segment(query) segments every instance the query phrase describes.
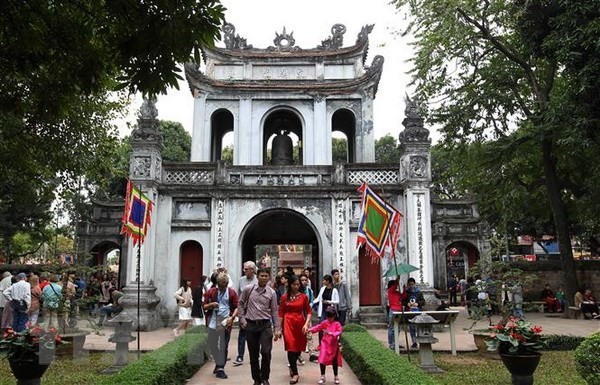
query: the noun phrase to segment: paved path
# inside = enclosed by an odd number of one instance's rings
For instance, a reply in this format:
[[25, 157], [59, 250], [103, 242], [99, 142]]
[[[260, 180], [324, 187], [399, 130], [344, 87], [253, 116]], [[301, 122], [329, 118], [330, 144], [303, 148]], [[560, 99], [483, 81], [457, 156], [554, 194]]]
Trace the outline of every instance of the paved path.
[[[559, 334], [564, 335], [587, 336], [600, 330], [600, 320], [573, 320], [564, 318], [560, 315], [537, 313], [526, 313], [527, 319], [534, 323], [542, 326], [544, 334]], [[226, 380], [216, 379], [212, 373], [213, 365], [210, 361], [200, 369], [190, 380], [187, 384], [203, 385], [226, 384], [244, 385], [253, 383], [251, 377], [247, 351], [243, 366], [234, 367], [229, 361], [226, 367], [226, 373], [230, 377]], [[468, 330], [474, 323], [473, 330], [487, 327], [487, 320], [475, 322], [467, 318], [466, 309], [461, 307], [452, 308], [461, 312], [456, 322], [456, 334], [457, 350], [461, 352], [472, 351], [476, 349], [473, 339]], [[273, 385], [280, 385], [289, 383], [289, 375], [287, 365], [287, 357], [283, 347], [283, 341], [274, 342], [272, 365], [272, 369], [270, 381]], [[142, 351], [154, 350], [175, 338], [172, 333], [172, 328], [163, 328], [150, 332], [140, 332], [140, 346]], [[107, 340], [114, 331], [107, 326], [103, 331], [103, 335], [90, 334], [86, 340], [85, 348], [93, 350], [114, 350], [115, 345]], [[302, 354], [306, 361], [305, 366], [299, 366], [300, 384], [316, 384], [320, 375], [318, 365], [307, 360], [307, 354]], [[449, 329], [447, 328], [442, 332], [434, 334], [440, 341], [432, 347], [438, 351], [450, 351], [450, 342]], [[359, 381], [345, 362], [340, 371], [341, 384], [352, 385], [360, 385]], [[237, 329], [233, 330], [229, 348], [230, 357], [235, 358], [237, 351]], [[371, 330], [370, 332], [387, 347], [387, 330]], [[333, 383], [332, 369], [328, 367], [326, 373], [329, 385]], [[137, 341], [132, 341], [129, 346], [132, 351], [137, 350]], [[500, 321], [500, 316], [494, 316], [491, 321], [496, 322]]]

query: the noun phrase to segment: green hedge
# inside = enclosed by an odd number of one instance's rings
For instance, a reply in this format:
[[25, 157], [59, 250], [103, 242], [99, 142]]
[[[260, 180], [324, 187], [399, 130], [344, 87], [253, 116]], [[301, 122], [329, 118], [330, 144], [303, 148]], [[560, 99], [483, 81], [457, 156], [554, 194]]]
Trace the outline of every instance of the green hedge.
[[419, 368], [408, 361], [406, 357], [398, 355], [386, 347], [369, 333], [353, 326], [347, 325], [344, 329], [341, 339], [343, 350], [343, 355], [345, 359], [362, 384], [392, 385], [403, 384], [435, 385], [437, 382]]
[[575, 359], [577, 371], [586, 382], [590, 385], [600, 385], [600, 332], [596, 332], [584, 340], [575, 351]]
[[179, 385], [186, 382], [198, 369], [204, 362], [207, 350], [206, 345], [207, 335], [203, 326], [199, 326], [188, 330], [185, 334], [166, 344], [154, 351], [143, 354], [139, 360], [129, 364], [119, 372], [109, 376], [101, 382], [101, 385], [125, 384], [132, 385], [157, 385], [168, 384]]
[[576, 349], [585, 339], [585, 337], [578, 336], [562, 335], [545, 335], [546, 339], [546, 346], [543, 350], [554, 351], [571, 351]]

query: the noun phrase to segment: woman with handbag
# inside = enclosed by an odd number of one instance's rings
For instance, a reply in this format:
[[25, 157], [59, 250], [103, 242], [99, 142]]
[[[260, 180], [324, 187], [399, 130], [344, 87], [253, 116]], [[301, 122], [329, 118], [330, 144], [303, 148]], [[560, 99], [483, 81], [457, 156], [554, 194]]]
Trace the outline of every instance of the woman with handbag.
[[192, 295], [191, 282], [190, 280], [184, 279], [182, 282], [182, 286], [175, 292], [174, 296], [177, 301], [179, 313], [179, 319], [181, 322], [173, 331], [174, 335], [177, 337], [182, 329], [185, 331], [188, 327], [193, 318], [191, 314], [192, 310], [193, 299]]

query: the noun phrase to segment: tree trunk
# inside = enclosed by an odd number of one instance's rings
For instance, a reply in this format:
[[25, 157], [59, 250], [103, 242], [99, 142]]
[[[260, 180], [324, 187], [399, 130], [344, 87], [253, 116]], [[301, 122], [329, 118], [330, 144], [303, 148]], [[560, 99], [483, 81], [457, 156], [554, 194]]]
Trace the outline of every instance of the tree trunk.
[[545, 183], [547, 190], [551, 209], [553, 216], [561, 258], [564, 286], [567, 301], [569, 305], [573, 305], [574, 301], [574, 296], [578, 288], [578, 283], [573, 256], [571, 242], [569, 216], [561, 195], [561, 187], [557, 176], [556, 163], [555, 157], [553, 153], [553, 144], [551, 138], [546, 138], [542, 140], [542, 157], [544, 169]]

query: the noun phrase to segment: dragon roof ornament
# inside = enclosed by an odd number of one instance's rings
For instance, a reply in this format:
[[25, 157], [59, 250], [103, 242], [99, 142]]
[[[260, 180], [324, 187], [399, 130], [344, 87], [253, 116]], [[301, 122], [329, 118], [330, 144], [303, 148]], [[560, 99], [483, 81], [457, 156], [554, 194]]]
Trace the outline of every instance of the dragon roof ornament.
[[235, 35], [235, 26], [230, 23], [225, 23], [222, 28], [224, 35], [224, 41], [226, 48], [231, 49], [249, 49], [253, 48], [252, 45], [247, 44], [246, 38], [242, 38], [239, 34]]
[[301, 47], [295, 46], [295, 40], [293, 36], [293, 31], [288, 34], [284, 25], [282, 33], [275, 32], [276, 36], [273, 42], [275, 45], [275, 47], [271, 46], [266, 49], [270, 51], [289, 52], [295, 52], [300, 50]]
[[343, 46], [343, 36], [346, 31], [346, 27], [342, 24], [334, 24], [331, 29], [332, 36], [331, 36], [326, 39], [322, 41], [321, 45], [317, 46], [318, 49], [329, 50], [337, 50]]

